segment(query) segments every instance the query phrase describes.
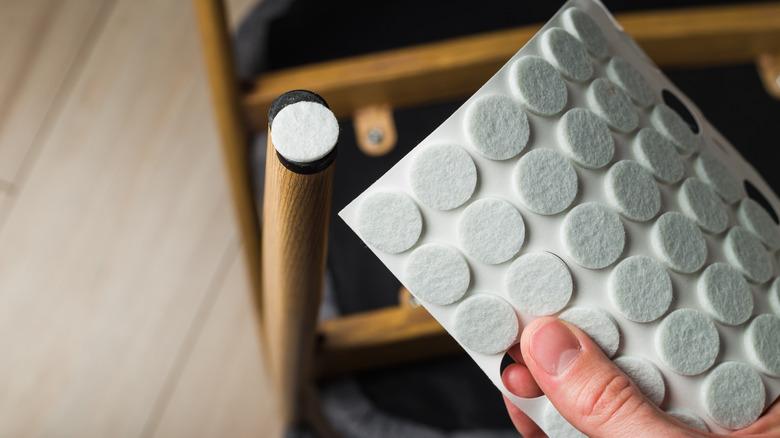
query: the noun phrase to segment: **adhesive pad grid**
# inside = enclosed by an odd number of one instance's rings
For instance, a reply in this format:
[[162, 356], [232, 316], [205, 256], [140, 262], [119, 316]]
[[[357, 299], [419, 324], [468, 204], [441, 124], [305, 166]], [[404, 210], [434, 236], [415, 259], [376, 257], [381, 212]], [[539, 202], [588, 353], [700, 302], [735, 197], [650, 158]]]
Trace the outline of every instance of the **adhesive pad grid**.
[[[608, 12], [595, 0], [571, 0], [468, 101], [397, 164], [339, 214], [437, 320], [450, 332], [505, 395], [549, 433], [566, 429], [545, 397], [524, 400], [505, 391], [500, 378], [500, 363], [506, 348], [518, 340], [523, 327], [541, 315], [558, 315], [592, 334], [611, 357], [635, 377], [662, 409], [696, 423], [701, 418], [713, 432], [723, 432], [754, 417], [757, 402], [724, 403], [717, 399], [721, 387], [711, 375], [725, 363], [741, 364], [735, 368], [755, 385], [765, 388], [767, 406], [780, 395], [780, 339], [762, 339], [780, 329], [775, 315], [780, 315], [780, 282], [777, 278], [780, 229], [747, 199], [741, 183], [746, 179], [759, 188], [777, 210], [780, 202], [750, 165], [614, 23]], [[696, 133], [660, 98], [663, 89], [671, 91], [689, 108], [700, 128]], [[445, 146], [457, 152], [459, 164], [428, 161], [424, 173], [416, 162]], [[391, 200], [396, 206], [378, 206], [374, 215], [365, 211], [378, 196]], [[699, 349], [701, 357], [689, 358], [685, 351]], [[518, 318], [510, 318], [505, 309], [512, 308]]]

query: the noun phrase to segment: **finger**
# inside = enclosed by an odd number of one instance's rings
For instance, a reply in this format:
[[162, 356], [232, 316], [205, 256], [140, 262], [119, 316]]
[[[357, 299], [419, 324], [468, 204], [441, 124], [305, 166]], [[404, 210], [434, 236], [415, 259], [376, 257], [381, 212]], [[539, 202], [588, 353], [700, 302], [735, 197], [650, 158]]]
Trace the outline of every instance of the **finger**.
[[535, 320], [524, 329], [521, 339], [521, 349], [527, 368], [538, 385], [561, 414], [575, 427], [589, 436], [631, 436], [635, 438], [647, 436], [672, 436], [683, 433], [683, 429], [674, 423], [665, 420], [661, 412], [644, 397], [636, 386], [606, 357], [595, 343], [582, 331], [556, 319], [548, 317]]
[[511, 364], [507, 366], [502, 374], [502, 380], [506, 389], [519, 397], [526, 398], [534, 398], [542, 395], [542, 391], [533, 379], [526, 366], [519, 364]]
[[507, 349], [507, 354], [512, 358], [515, 363], [520, 364], [524, 364], [523, 357], [522, 359], [521, 347], [519, 343], [518, 343], [510, 347], [508, 351]]
[[546, 436], [537, 425], [524, 413], [518, 408], [508, 399], [504, 396], [504, 400], [508, 413], [513, 424], [519, 433], [525, 438], [541, 438]]

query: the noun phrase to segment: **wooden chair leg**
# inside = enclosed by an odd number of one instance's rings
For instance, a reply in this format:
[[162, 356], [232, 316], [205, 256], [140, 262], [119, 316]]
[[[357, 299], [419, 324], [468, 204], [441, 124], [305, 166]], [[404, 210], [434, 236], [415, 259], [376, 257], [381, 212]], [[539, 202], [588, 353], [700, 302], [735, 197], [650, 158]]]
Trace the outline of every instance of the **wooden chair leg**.
[[264, 322], [269, 365], [279, 402], [281, 418], [286, 426], [305, 422], [313, 428], [317, 418], [305, 418], [312, 399], [314, 371], [313, 362], [318, 310], [323, 286], [334, 167], [332, 163], [314, 173], [307, 172], [299, 173], [292, 167], [283, 164], [272, 143], [272, 136], [269, 131], [267, 146], [262, 238]]
[[767, 93], [776, 99], [780, 99], [780, 52], [776, 53], [766, 53], [759, 56], [757, 60], [757, 67]]

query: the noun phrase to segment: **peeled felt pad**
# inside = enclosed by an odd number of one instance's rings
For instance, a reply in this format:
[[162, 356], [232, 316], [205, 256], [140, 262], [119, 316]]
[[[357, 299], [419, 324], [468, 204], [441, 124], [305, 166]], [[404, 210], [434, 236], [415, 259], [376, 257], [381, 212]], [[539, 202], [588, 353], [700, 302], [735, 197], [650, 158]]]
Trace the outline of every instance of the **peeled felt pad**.
[[709, 415], [716, 423], [725, 428], [734, 430], [743, 428], [751, 424], [760, 416], [765, 406], [766, 390], [759, 374], [746, 364], [735, 362], [724, 362], [713, 370], [705, 380], [703, 388], [703, 403]]
[[712, 366], [720, 350], [720, 342], [718, 333], [715, 325], [709, 317], [700, 311], [689, 309], [679, 309], [668, 315], [661, 323], [656, 333], [656, 349], [663, 362], [670, 368], [679, 374], [689, 376], [700, 374]]
[[576, 326], [586, 333], [602, 350], [606, 356], [611, 357], [616, 353], [620, 343], [620, 334], [616, 324], [608, 313], [598, 308], [584, 307], [573, 307], [560, 314], [559, 318]]
[[607, 197], [612, 205], [624, 216], [634, 221], [647, 221], [654, 217], [659, 211], [661, 204], [660, 192], [652, 175], [642, 166], [636, 162], [629, 160], [623, 160], [613, 165], [606, 175], [605, 186]]
[[472, 196], [477, 182], [477, 173], [475, 165], [469, 154], [459, 147], [454, 145], [435, 145], [421, 148], [414, 156], [410, 172], [410, 182], [415, 195], [423, 204], [438, 210], [449, 210], [459, 207]]
[[698, 281], [697, 290], [702, 307], [721, 323], [729, 325], [738, 325], [743, 323], [752, 315], [754, 303], [751, 290], [741, 273], [726, 263], [714, 263], [705, 269]]
[[455, 312], [452, 326], [456, 337], [466, 348], [482, 354], [490, 355], [502, 353], [510, 347], [516, 340], [519, 329], [519, 323], [513, 308], [504, 300], [496, 296], [483, 293], [471, 297], [459, 304]]
[[692, 273], [700, 269], [706, 260], [707, 252], [707, 246], [701, 232], [695, 223], [679, 212], [667, 212], [657, 219], [651, 230], [651, 244], [661, 259], [673, 270], [684, 273]]
[[697, 175], [705, 182], [711, 185], [726, 203], [732, 204], [745, 196], [745, 191], [743, 186], [737, 178], [728, 170], [726, 166], [713, 156], [703, 153], [694, 161], [693, 168]]
[[654, 128], [669, 139], [677, 148], [681, 153], [687, 155], [697, 151], [700, 146], [700, 139], [691, 129], [683, 119], [672, 109], [664, 104], [659, 104], [654, 107], [650, 119]]
[[498, 95], [490, 95], [476, 100], [468, 109], [466, 116], [466, 127], [469, 137], [477, 151], [487, 158], [494, 160], [504, 160], [514, 157], [523, 150], [529, 140], [530, 128], [527, 116], [520, 106], [510, 98]]
[[405, 270], [405, 278], [410, 290], [423, 300], [438, 305], [448, 305], [462, 298], [468, 288], [470, 281], [470, 270], [464, 258], [456, 249], [440, 244], [427, 244], [416, 249], [412, 252], [407, 262]]
[[588, 80], [593, 74], [593, 68], [589, 57], [583, 44], [568, 32], [560, 28], [550, 28], [541, 35], [541, 51], [546, 59], [552, 63], [564, 76], [575, 81], [582, 82]]
[[594, 57], [601, 59], [605, 58], [609, 53], [608, 43], [599, 26], [590, 16], [577, 8], [572, 7], [564, 11], [561, 18], [564, 28], [580, 40]]
[[729, 218], [726, 207], [713, 189], [707, 184], [696, 178], [688, 178], [682, 185], [678, 193], [678, 202], [682, 211], [691, 218], [704, 230], [713, 233], [720, 233], [726, 229], [729, 222]]
[[709, 432], [709, 429], [706, 424], [701, 418], [690, 412], [686, 410], [677, 409], [675, 410], [671, 410], [666, 413], [678, 420], [690, 428], [704, 432]]
[[564, 418], [560, 414], [551, 403], [548, 403], [544, 411], [543, 416], [544, 429], [548, 436], [556, 438], [587, 438], [587, 436], [576, 429]]
[[551, 149], [542, 148], [533, 150], [527, 153], [519, 160], [514, 172], [515, 189], [524, 205], [533, 212], [545, 215], [557, 214], [567, 208], [575, 198], [578, 186], [577, 175], [569, 160]]
[[601, 204], [591, 202], [578, 205], [569, 212], [563, 222], [562, 235], [564, 246], [577, 263], [584, 267], [592, 269], [601, 269], [613, 263], [623, 251], [625, 240], [625, 231], [619, 216]]
[[535, 316], [545, 316], [558, 312], [566, 306], [572, 294], [573, 284], [570, 273], [564, 262], [554, 255], [544, 252], [537, 252], [523, 255], [513, 262], [508, 269], [504, 278], [506, 290], [511, 301], [520, 312]]
[[685, 169], [682, 160], [677, 153], [673, 144], [654, 129], [647, 127], [640, 130], [633, 142], [633, 150], [637, 161], [651, 171], [658, 180], [662, 182], [672, 184], [677, 182], [685, 175]]
[[361, 236], [371, 245], [384, 252], [394, 254], [404, 252], [413, 246], [419, 238], [422, 230], [422, 217], [415, 203], [408, 195], [398, 192], [377, 192], [367, 196], [360, 203], [357, 214], [357, 227]]
[[655, 96], [653, 89], [641, 73], [628, 62], [622, 58], [618, 57], [613, 57], [608, 64], [606, 70], [608, 78], [622, 89], [641, 107], [646, 107], [653, 103]]
[[774, 250], [780, 248], [780, 229], [765, 209], [755, 201], [749, 198], [745, 198], [741, 202], [738, 208], [737, 213], [738, 220], [742, 225], [760, 238], [769, 249]]
[[655, 260], [646, 256], [638, 255], [627, 258], [619, 263], [612, 272], [608, 284], [610, 295], [615, 306], [623, 316], [632, 321], [644, 323], [656, 320], [668, 310], [673, 297], [672, 283], [669, 275], [663, 267]]
[[602, 167], [611, 161], [614, 153], [614, 140], [606, 123], [592, 112], [583, 108], [573, 108], [564, 114], [558, 126], [558, 136], [561, 147], [570, 158], [583, 167], [594, 169]]
[[776, 278], [769, 289], [768, 294], [769, 292], [769, 302], [771, 307], [775, 314], [780, 315], [780, 278]]
[[628, 133], [634, 130], [638, 126], [639, 118], [636, 110], [625, 93], [612, 82], [604, 78], [596, 78], [588, 88], [586, 93], [586, 97], [588, 105], [595, 113], [601, 117], [614, 129], [623, 133]]
[[325, 157], [335, 146], [338, 137], [339, 129], [338, 123], [332, 112], [327, 107], [317, 102], [301, 101], [286, 106], [275, 115], [271, 127], [272, 142], [276, 151], [289, 161], [301, 163], [310, 163]]
[[525, 235], [525, 226], [522, 217], [515, 207], [503, 200], [492, 198], [478, 200], [469, 205], [462, 213], [458, 227], [458, 238], [463, 248], [468, 255], [484, 263], [491, 264], [497, 264], [505, 262], [515, 256], [522, 246]]
[[638, 357], [628, 356], [622, 356], [613, 361], [634, 383], [640, 390], [651, 402], [657, 406], [663, 402], [665, 395], [665, 383], [660, 372], [653, 363], [646, 359]]
[[772, 261], [770, 256], [763, 246], [758, 238], [746, 229], [739, 226], [735, 226], [727, 233], [724, 243], [724, 253], [727, 261], [735, 267], [746, 276], [748, 280], [760, 284], [766, 282], [771, 278], [773, 270]]
[[745, 334], [745, 348], [752, 363], [763, 372], [774, 377], [780, 377], [780, 317], [769, 314], [763, 314], [756, 317], [750, 324]]
[[511, 81], [510, 85], [526, 107], [533, 112], [545, 116], [550, 116], [558, 113], [566, 106], [568, 96], [565, 83], [555, 68], [541, 57], [533, 56], [525, 56], [514, 62], [510, 68]]

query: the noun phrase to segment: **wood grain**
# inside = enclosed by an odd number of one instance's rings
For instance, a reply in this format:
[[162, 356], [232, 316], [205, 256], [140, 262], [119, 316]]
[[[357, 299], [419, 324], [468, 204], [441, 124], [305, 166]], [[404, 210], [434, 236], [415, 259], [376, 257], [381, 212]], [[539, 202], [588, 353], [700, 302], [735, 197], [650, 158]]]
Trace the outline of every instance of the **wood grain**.
[[0, 181], [15, 183], [22, 163], [32, 152], [35, 140], [52, 116], [51, 110], [67, 91], [69, 77], [79, 65], [81, 50], [93, 35], [95, 21], [101, 19], [101, 10], [112, 3], [101, 0], [81, 0], [65, 2], [60, 0], [6, 0], [0, 6]]
[[[311, 89], [323, 96], [338, 116], [347, 118], [358, 108], [375, 104], [389, 104], [396, 108], [463, 97], [472, 94], [536, 32], [540, 24], [521, 28], [484, 34], [282, 70], [265, 74], [258, 79], [253, 90], [244, 99], [253, 126], [263, 128], [268, 105], [275, 96], [291, 88]], [[740, 4], [699, 8], [679, 8], [671, 10], [618, 14], [617, 18], [623, 27], [658, 64], [664, 66], [680, 66], [709, 65], [753, 61], [761, 52], [780, 52], [780, 2], [755, 4]]]

